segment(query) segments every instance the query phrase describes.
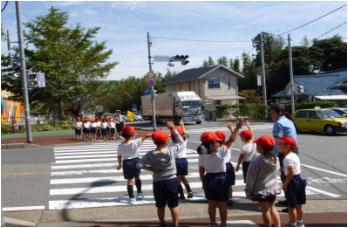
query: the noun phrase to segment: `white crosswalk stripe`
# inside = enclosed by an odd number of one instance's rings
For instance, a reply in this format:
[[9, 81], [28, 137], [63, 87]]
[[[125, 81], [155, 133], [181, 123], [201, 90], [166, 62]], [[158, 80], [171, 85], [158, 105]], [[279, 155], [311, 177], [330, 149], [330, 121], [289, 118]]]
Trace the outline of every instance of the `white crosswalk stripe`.
[[[106, 142], [83, 145], [54, 146], [55, 162], [51, 164], [51, 175], [48, 208], [54, 210], [60, 210], [68, 208], [81, 208], [111, 206], [123, 206], [128, 205], [128, 199], [126, 187], [126, 180], [124, 179], [122, 170], [117, 170], [117, 147], [119, 142]], [[201, 183], [198, 171], [198, 155], [196, 151], [188, 149], [189, 174], [187, 178], [194, 193], [194, 197], [188, 200], [193, 202], [198, 201], [205, 201]], [[147, 171], [141, 171], [142, 189], [145, 196], [144, 200], [135, 202], [135, 205], [144, 204], [154, 204], [152, 188], [152, 173]], [[236, 200], [245, 198], [243, 177], [241, 170], [236, 173], [236, 182], [234, 188], [233, 196]], [[142, 157], [147, 151], [156, 148], [152, 141], [146, 140], [140, 149], [140, 154]], [[325, 194], [320, 189], [308, 188], [307, 195]], [[134, 186], [134, 191], [136, 194], [136, 189]], [[234, 167], [237, 164], [233, 163]]]

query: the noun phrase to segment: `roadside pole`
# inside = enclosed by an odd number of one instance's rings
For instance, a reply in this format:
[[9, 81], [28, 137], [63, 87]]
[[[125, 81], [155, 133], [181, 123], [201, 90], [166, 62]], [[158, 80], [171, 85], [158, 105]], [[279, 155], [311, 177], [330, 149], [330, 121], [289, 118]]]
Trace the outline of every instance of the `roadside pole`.
[[[152, 118], [153, 124], [153, 130], [157, 130], [156, 121], [155, 99], [155, 95], [154, 86], [151, 86], [151, 94], [152, 104], [152, 108], [153, 120]], [[150, 75], [152, 72], [151, 54], [150, 48], [151, 46], [150, 35], [148, 31], [147, 34], [147, 38], [148, 52], [149, 70]]]
[[262, 81], [263, 97], [263, 101], [265, 108], [265, 120], [269, 119], [268, 118], [267, 105], [267, 99], [266, 84], [265, 71], [264, 54], [264, 42], [262, 34], [261, 35], [261, 54], [262, 76]]
[[27, 143], [32, 143], [33, 139], [32, 138], [32, 131], [30, 121], [30, 110], [28, 93], [26, 69], [25, 56], [23, 44], [23, 35], [21, 17], [20, 4], [19, 0], [15, 2], [16, 8], [17, 26], [18, 38], [20, 53], [20, 59], [21, 59], [20, 63], [21, 67], [22, 85], [23, 94], [25, 110], [25, 119], [26, 129]]
[[291, 41], [290, 34], [288, 34], [288, 41], [289, 63], [289, 72], [290, 76], [291, 92], [291, 104], [292, 114], [296, 113], [295, 112], [295, 100], [294, 96], [295, 92], [294, 81], [293, 73], [292, 54]]

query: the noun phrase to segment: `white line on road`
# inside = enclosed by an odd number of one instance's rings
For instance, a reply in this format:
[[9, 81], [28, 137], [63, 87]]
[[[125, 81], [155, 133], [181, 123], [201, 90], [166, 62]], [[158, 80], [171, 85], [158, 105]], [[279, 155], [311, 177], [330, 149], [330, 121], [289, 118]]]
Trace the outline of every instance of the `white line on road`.
[[341, 196], [333, 193], [332, 193], [322, 190], [309, 186], [306, 186], [306, 190], [307, 189], [316, 193], [319, 193], [330, 197], [337, 198]]
[[45, 210], [45, 206], [41, 205], [43, 206], [30, 206], [14, 207], [6, 207], [2, 208], [2, 211], [21, 211], [36, 210]]
[[340, 176], [347, 177], [347, 175], [345, 174], [340, 173], [332, 171], [325, 169], [319, 168], [312, 166], [304, 164], [301, 164], [301, 166], [312, 169], [328, 173], [333, 174]]
[[[55, 159], [57, 160], [72, 159], [85, 158], [108, 157], [117, 157], [117, 154], [115, 153], [111, 154], [105, 154], [99, 155], [101, 154], [85, 155], [81, 155], [61, 156], [56, 156]], [[196, 154], [187, 154], [187, 158], [197, 158], [199, 156], [196, 152]], [[142, 156], [146, 154], [147, 153], [141, 153], [138, 155]]]

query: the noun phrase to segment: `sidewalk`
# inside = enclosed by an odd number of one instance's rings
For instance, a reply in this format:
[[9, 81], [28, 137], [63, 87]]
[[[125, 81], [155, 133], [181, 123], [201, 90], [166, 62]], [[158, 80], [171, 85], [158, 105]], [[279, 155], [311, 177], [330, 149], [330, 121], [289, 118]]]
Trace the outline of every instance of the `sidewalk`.
[[[61, 211], [54, 210], [38, 211], [12, 212], [3, 212], [3, 217], [27, 221], [35, 224], [35, 226], [55, 226], [59, 227], [66, 226], [158, 226], [158, 222], [156, 213], [156, 209], [154, 205], [132, 205], [134, 206], [111, 207], [88, 208], [80, 209], [68, 209]], [[347, 221], [346, 204], [346, 200], [309, 200], [305, 206], [305, 215], [304, 219], [306, 226], [346, 226]], [[235, 203], [234, 207], [228, 209], [228, 221], [233, 221], [237, 223], [230, 226], [251, 226], [262, 225], [262, 220], [261, 213], [256, 204], [246, 200], [240, 200]], [[207, 226], [209, 222], [206, 203], [189, 203], [183, 202], [179, 204], [180, 212], [180, 222], [181, 226]], [[280, 212], [282, 224], [288, 223], [288, 215]], [[166, 220], [170, 225], [170, 212], [166, 208]]]

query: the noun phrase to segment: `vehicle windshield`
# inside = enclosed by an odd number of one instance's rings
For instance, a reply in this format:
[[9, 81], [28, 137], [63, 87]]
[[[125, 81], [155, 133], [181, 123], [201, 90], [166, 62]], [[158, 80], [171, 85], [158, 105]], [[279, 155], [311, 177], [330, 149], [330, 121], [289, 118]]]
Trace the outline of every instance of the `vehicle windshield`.
[[322, 110], [319, 114], [321, 118], [343, 118], [343, 116], [332, 110]]
[[202, 106], [202, 102], [197, 100], [192, 100], [194, 101], [185, 101], [181, 102], [183, 108], [198, 108]]

